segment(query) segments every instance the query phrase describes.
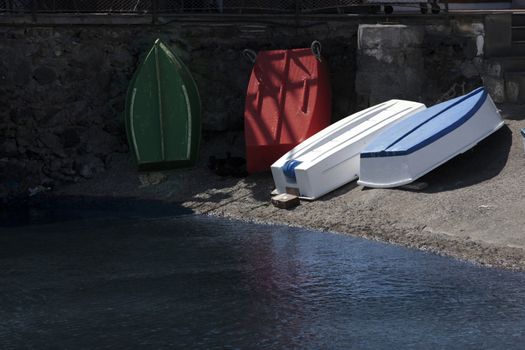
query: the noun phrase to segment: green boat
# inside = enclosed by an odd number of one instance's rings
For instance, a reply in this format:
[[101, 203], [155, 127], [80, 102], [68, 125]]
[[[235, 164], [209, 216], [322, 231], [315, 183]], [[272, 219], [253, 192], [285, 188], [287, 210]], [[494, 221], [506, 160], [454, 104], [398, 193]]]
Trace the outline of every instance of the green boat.
[[127, 95], [125, 116], [126, 130], [130, 147], [134, 154], [139, 170], [157, 170], [189, 166], [196, 162], [201, 132], [201, 104], [196, 84], [189, 71], [179, 58], [158, 38], [138, 68], [130, 84]]

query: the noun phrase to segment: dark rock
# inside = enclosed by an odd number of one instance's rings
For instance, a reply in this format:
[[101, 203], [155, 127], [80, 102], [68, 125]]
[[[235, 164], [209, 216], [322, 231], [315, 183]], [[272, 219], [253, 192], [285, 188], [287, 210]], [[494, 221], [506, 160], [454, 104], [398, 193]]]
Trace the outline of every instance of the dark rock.
[[17, 130], [16, 141], [19, 148], [19, 151], [23, 147], [24, 151], [20, 153], [24, 153], [26, 148], [27, 148], [32, 144], [35, 142], [35, 134], [32, 130], [25, 128], [18, 128]]
[[92, 153], [103, 157], [114, 152], [118, 151], [119, 147], [119, 143], [117, 138], [107, 132], [96, 127], [92, 127], [84, 132], [82, 136], [82, 142], [86, 145], [86, 149], [88, 153]]
[[77, 146], [81, 141], [78, 131], [74, 129], [70, 128], [68, 129], [67, 129], [61, 134], [62, 144], [64, 148], [71, 148]]
[[49, 169], [52, 173], [59, 171], [62, 166], [62, 161], [59, 160], [59, 159], [55, 159], [50, 162]]
[[34, 78], [39, 84], [44, 85], [49, 84], [55, 81], [56, 79], [56, 72], [52, 69], [48, 67], [39, 67], [33, 72], [33, 76]]
[[39, 135], [39, 139], [43, 144], [45, 146], [54, 152], [60, 151], [62, 147], [62, 143], [59, 137], [51, 132], [51, 130]]
[[99, 158], [92, 155], [87, 155], [80, 158], [75, 161], [74, 170], [81, 176], [85, 178], [92, 178], [96, 174], [101, 172], [105, 170], [105, 166], [103, 161]]
[[5, 139], [0, 145], [0, 158], [7, 157], [14, 157], [18, 156], [18, 148], [15, 140], [11, 139]]
[[24, 85], [28, 84], [31, 78], [32, 70], [32, 69], [29, 63], [25, 62], [21, 62], [15, 67], [13, 75], [13, 82], [16, 84], [20, 85]]
[[46, 113], [44, 118], [40, 121], [40, 125], [43, 127], [52, 127], [56, 129], [58, 127], [62, 127], [68, 124], [69, 117], [69, 113], [68, 111], [64, 109], [65, 110], [59, 110], [55, 112], [52, 111], [54, 110], [50, 110]]
[[27, 107], [22, 107], [19, 109], [15, 109], [11, 110], [10, 115], [12, 121], [19, 125], [29, 125], [34, 116], [33, 111], [31, 108]]

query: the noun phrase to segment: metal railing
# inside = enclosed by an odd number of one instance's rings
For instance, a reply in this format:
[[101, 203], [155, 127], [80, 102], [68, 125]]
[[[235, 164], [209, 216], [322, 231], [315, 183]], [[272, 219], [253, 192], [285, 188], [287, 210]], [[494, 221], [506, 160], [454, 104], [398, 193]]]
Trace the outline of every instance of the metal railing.
[[176, 14], [229, 13], [238, 14], [275, 13], [290, 14], [320, 12], [344, 12], [346, 8], [366, 5], [366, 0], [0, 0], [0, 12], [7, 13], [77, 13], [132, 14]]

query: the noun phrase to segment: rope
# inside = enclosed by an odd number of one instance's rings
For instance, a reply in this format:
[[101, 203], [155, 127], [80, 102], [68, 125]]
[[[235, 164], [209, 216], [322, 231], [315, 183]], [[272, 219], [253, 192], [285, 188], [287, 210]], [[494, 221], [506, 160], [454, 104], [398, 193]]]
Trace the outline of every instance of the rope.
[[244, 49], [242, 53], [246, 60], [247, 59], [250, 63], [254, 64], [256, 60], [257, 55], [254, 50], [248, 49]]
[[320, 62], [322, 62], [321, 54], [322, 48], [322, 46], [320, 42], [316, 40], [312, 42], [311, 46], [311, 50], [313, 54], [317, 59]]

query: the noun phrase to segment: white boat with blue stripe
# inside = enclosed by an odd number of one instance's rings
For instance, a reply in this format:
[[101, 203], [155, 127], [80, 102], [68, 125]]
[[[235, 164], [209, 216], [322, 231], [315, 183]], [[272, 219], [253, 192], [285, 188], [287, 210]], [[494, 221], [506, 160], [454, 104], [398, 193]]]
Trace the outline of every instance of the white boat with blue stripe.
[[463, 96], [435, 105], [404, 120], [381, 133], [362, 151], [360, 159], [360, 177], [358, 183], [364, 186], [378, 188], [387, 188], [405, 185], [414, 181], [450, 159], [470, 149], [482, 140], [502, 127], [504, 123], [497, 109], [488, 93], [481, 87]]
[[359, 174], [359, 155], [362, 150], [376, 135], [386, 128], [426, 108], [423, 103], [399, 100], [390, 100], [359, 112], [345, 118], [324, 129], [301, 143], [274, 163], [271, 169], [277, 192], [295, 194], [304, 199], [313, 200], [357, 178]]

